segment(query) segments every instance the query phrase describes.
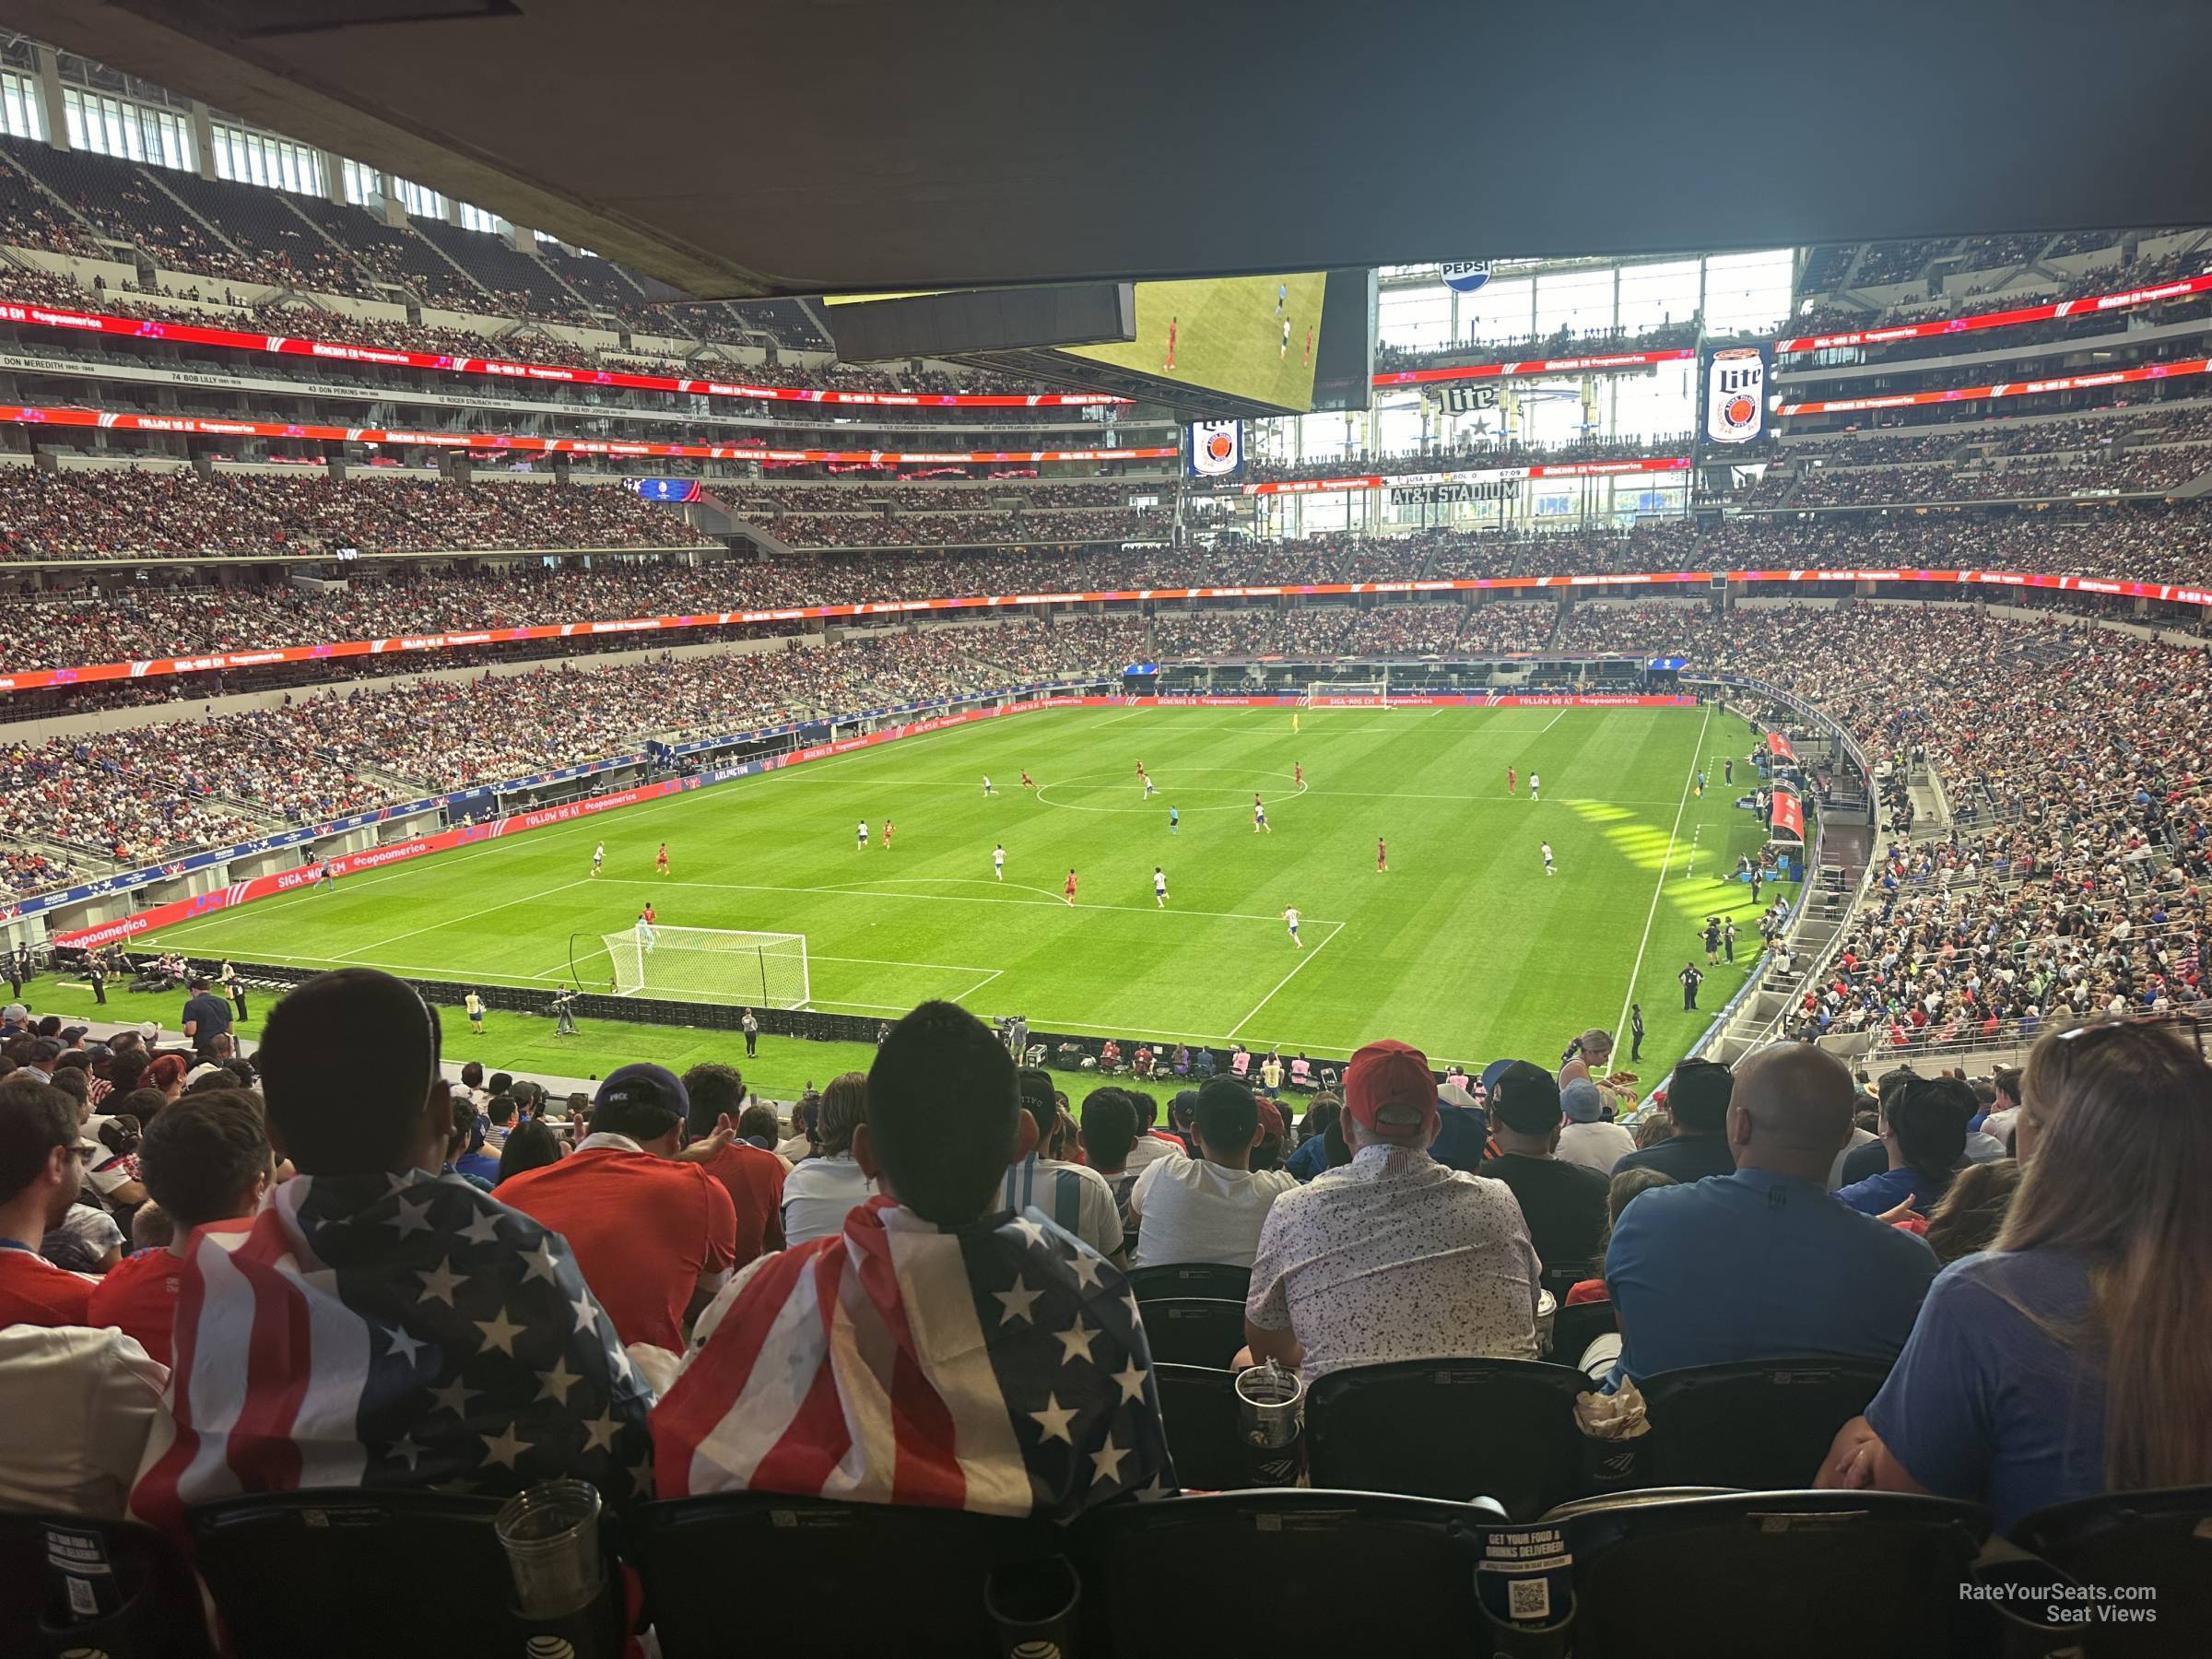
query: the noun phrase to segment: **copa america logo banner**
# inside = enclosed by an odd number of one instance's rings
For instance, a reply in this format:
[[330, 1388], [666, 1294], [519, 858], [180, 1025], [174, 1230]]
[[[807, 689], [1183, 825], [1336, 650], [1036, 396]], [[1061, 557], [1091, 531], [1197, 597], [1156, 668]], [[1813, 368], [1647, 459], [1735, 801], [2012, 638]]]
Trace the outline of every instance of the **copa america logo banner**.
[[1188, 470], [1193, 477], [1218, 477], [1234, 475], [1241, 466], [1241, 422], [1233, 420], [1195, 422], [1189, 428]]
[[1485, 260], [1442, 263], [1441, 276], [1446, 287], [1460, 293], [1472, 293], [1486, 285], [1492, 274], [1492, 261]]
[[1767, 390], [1771, 359], [1771, 345], [1713, 347], [1704, 359], [1703, 441], [1713, 446], [1739, 447], [1761, 441], [1770, 436]]

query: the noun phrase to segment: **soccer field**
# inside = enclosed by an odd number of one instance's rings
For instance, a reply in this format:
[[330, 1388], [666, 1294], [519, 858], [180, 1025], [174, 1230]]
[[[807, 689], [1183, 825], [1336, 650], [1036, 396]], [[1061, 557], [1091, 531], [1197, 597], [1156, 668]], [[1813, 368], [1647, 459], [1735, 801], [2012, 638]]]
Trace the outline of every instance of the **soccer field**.
[[[1675, 980], [1708, 912], [1737, 914], [1743, 964], [1758, 954], [1748, 888], [1716, 879], [1763, 837], [1721, 782], [1722, 759], [1751, 747], [1744, 723], [1709, 709], [1303, 710], [1296, 735], [1288, 709], [1193, 708], [1040, 712], [948, 729], [257, 902], [160, 931], [159, 943], [205, 956], [313, 967], [369, 963], [424, 977], [551, 988], [567, 978], [572, 933], [588, 988], [605, 990], [609, 965], [597, 936], [627, 927], [649, 898], [665, 925], [801, 932], [807, 938], [815, 1007], [893, 1018], [924, 997], [952, 997], [983, 1016], [1021, 1012], [1035, 1029], [1137, 1040], [1199, 1040], [1335, 1057], [1385, 1035], [1473, 1066], [1509, 1054], [1551, 1063], [1575, 1030], [1619, 1022], [1632, 994], [1651, 1027], [1640, 1072], [1655, 1080], [1740, 984], [1741, 967], [1709, 970], [1698, 1016], [1683, 1013]], [[587, 1050], [655, 1058], [649, 1029], [587, 1021]], [[1288, 905], [1302, 912], [1304, 948], [1294, 947], [1281, 917]], [[1253, 793], [1265, 798], [1273, 833], [1253, 833]], [[1147, 801], [1135, 773], [1141, 760], [1161, 792]], [[1164, 912], [1152, 895], [1156, 865], [1170, 881]], [[665, 838], [673, 873], [657, 878], [653, 858]], [[590, 875], [592, 846], [606, 842], [606, 874]], [[1061, 897], [1071, 866], [1080, 877], [1076, 907]], [[1712, 774], [1703, 799], [1691, 787], [1700, 761]], [[1559, 874], [1547, 879], [1538, 849], [1552, 844]], [[994, 880], [991, 853], [1003, 842], [1006, 878]], [[1376, 870], [1376, 838], [1388, 841], [1389, 870]], [[475, 1052], [453, 1020], [455, 1057]]]

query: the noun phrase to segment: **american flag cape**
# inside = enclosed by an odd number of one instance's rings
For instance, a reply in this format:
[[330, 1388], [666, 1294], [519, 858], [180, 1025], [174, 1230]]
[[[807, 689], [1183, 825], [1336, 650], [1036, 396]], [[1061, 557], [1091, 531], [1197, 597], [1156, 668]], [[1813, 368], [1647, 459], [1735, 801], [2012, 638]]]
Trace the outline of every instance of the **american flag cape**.
[[202, 1228], [189, 1242], [177, 1308], [168, 1415], [157, 1419], [131, 1500], [135, 1517], [178, 1533], [187, 1506], [244, 1492], [383, 1486], [507, 1496], [538, 1480], [567, 1475], [588, 1479], [614, 1507], [650, 1493], [649, 1388], [631, 1368], [560, 1237], [461, 1181], [413, 1172], [295, 1179], [277, 1187], [250, 1224]]
[[942, 1230], [883, 1196], [853, 1210], [841, 1232], [761, 1260], [731, 1284], [703, 1318], [679, 1374], [653, 1414], [657, 1490], [665, 1498], [740, 1489], [1065, 1519], [1109, 1500], [1175, 1489], [1144, 1329], [1125, 1279], [1101, 1257], [1035, 1212], [1000, 1213], [957, 1230]]

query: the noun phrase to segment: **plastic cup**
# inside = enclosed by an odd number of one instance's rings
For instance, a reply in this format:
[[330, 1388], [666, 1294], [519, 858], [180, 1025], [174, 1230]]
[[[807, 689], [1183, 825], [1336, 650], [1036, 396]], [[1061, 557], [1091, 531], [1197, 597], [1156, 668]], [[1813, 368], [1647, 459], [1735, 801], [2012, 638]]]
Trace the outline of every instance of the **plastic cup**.
[[535, 1484], [508, 1500], [495, 1518], [495, 1533], [507, 1556], [515, 1588], [517, 1607], [528, 1618], [556, 1618], [585, 1607], [596, 1598], [603, 1585], [604, 1563], [598, 1533], [601, 1500], [589, 1482], [562, 1479]]

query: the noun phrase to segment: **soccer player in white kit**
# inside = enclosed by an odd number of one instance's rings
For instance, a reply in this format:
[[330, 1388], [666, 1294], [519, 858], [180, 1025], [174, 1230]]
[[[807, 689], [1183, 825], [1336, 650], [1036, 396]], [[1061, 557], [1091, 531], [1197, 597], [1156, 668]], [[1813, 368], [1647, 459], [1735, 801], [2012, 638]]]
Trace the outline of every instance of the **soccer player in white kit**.
[[994, 794], [995, 791], [988, 775], [984, 775], [982, 780], [983, 795], [987, 797]]
[[1287, 923], [1289, 935], [1294, 945], [1302, 950], [1302, 939], [1300, 935], [1300, 916], [1299, 910], [1295, 907], [1288, 907], [1283, 913], [1283, 918]]
[[1532, 771], [1529, 777], [1530, 795], [1532, 802], [1540, 799], [1540, 779], [1539, 775]]
[[1556, 875], [1553, 850], [1548, 841], [1539, 842], [1546, 874], [1547, 877]]
[[868, 827], [865, 820], [859, 820], [857, 827], [857, 850], [865, 853], [868, 840]]
[[1004, 866], [1006, 856], [1003, 844], [995, 844], [993, 860], [995, 879], [1002, 882], [1004, 878]]
[[1164, 909], [1168, 897], [1167, 879], [1161, 867], [1156, 866], [1154, 876], [1154, 883], [1157, 907]]
[[595, 846], [592, 861], [591, 875], [595, 877], [600, 875], [605, 856], [604, 841], [601, 841]]

